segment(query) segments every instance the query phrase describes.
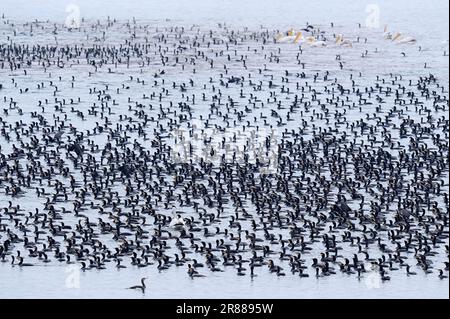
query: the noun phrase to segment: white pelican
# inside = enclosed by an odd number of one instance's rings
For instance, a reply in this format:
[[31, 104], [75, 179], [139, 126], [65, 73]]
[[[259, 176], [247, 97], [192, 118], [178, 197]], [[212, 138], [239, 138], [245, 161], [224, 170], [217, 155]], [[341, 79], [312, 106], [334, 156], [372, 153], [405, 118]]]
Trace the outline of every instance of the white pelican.
[[291, 30], [287, 33], [289, 34], [286, 36], [282, 34], [278, 34], [275, 38], [276, 42], [279, 43], [296, 43], [302, 38], [302, 34], [301, 32], [297, 32], [296, 35], [293, 30]]
[[410, 36], [402, 36], [402, 34], [398, 32], [393, 36], [392, 41], [393, 42], [400, 44], [407, 43], [415, 43], [417, 42], [416, 39]]
[[286, 36], [279, 34], [275, 37], [276, 42], [279, 43], [305, 43], [313, 47], [321, 47], [326, 46], [326, 42], [324, 41], [319, 41], [314, 37], [313, 36], [303, 37], [303, 33], [301, 31], [297, 32], [291, 29], [292, 30], [288, 31], [288, 35]]
[[416, 39], [410, 36], [404, 36], [399, 32], [397, 32], [393, 34], [392, 33], [387, 31], [387, 24], [384, 29], [383, 37], [387, 40], [390, 40], [398, 44], [411, 43], [416, 43], [417, 41]]
[[344, 40], [343, 36], [341, 35], [343, 34], [339, 34], [336, 39], [335, 43], [341, 46], [352, 47], [352, 42], [348, 40]]
[[307, 44], [311, 46], [312, 47], [321, 47], [326, 46], [326, 42], [324, 41], [319, 41], [315, 39], [316, 38], [310, 36], [305, 39]]

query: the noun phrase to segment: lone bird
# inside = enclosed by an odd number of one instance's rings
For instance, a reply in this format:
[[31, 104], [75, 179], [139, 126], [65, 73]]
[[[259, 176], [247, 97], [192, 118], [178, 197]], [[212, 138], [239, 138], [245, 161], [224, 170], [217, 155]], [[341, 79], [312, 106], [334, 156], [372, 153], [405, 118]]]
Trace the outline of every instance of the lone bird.
[[141, 279], [141, 285], [138, 285], [127, 288], [130, 289], [139, 290], [139, 289], [143, 292], [141, 293], [145, 293], [146, 286], [145, 284], [145, 280], [148, 278], [144, 277], [142, 278]]

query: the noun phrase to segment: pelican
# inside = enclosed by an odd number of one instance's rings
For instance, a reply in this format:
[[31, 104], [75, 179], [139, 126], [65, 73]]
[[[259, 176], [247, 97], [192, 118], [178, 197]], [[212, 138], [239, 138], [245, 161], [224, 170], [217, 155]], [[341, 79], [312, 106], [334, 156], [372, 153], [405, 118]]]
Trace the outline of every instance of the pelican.
[[302, 34], [301, 32], [297, 32], [296, 35], [293, 30], [289, 30], [287, 37], [282, 34], [278, 34], [275, 38], [276, 42], [279, 43], [296, 43], [300, 40], [302, 39]]
[[411, 43], [416, 43], [417, 41], [416, 39], [410, 36], [404, 36], [399, 32], [397, 32], [393, 34], [387, 30], [387, 24], [384, 28], [384, 31], [383, 35], [384, 39], [389, 40], [398, 44]]
[[326, 42], [324, 41], [319, 41], [317, 40], [313, 37], [307, 37], [306, 39], [306, 43], [310, 45], [312, 47], [321, 47], [326, 46]]
[[400, 44], [407, 43], [415, 43], [417, 42], [416, 39], [410, 36], [402, 36], [402, 34], [398, 32], [395, 32], [397, 33], [393, 36], [392, 41], [393, 42]]
[[341, 35], [343, 34], [339, 34], [336, 39], [335, 43], [341, 46], [352, 47], [352, 42], [348, 40], [344, 40], [343, 36]]

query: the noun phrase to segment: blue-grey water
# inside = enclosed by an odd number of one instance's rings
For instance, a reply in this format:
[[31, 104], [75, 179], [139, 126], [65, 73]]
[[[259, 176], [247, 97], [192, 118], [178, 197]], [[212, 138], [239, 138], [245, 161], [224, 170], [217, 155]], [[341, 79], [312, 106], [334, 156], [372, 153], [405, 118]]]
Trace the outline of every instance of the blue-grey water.
[[[67, 16], [66, 7], [71, 4], [78, 5], [82, 17], [89, 21], [110, 17], [125, 21], [134, 18], [154, 26], [187, 25], [197, 25], [205, 30], [216, 27], [219, 22], [238, 28], [246, 27], [256, 30], [262, 25], [266, 28], [283, 30], [303, 27], [308, 23], [327, 26], [333, 21], [336, 29], [352, 37], [360, 32], [370, 38], [370, 46], [381, 51], [377, 56], [366, 60], [359, 59], [360, 52], [348, 58], [354, 70], [362, 71], [369, 80], [377, 74], [399, 73], [412, 78], [423, 73], [423, 64], [426, 60], [432, 72], [439, 77], [440, 82], [448, 86], [448, 57], [443, 56], [444, 51], [448, 52], [449, 4], [447, 0], [382, 0], [300, 1], [290, 0], [278, 1], [256, 0], [243, 1], [233, 0], [169, 0], [161, 1], [133, 0], [124, 1], [114, 0], [0, 0], [0, 15], [19, 24], [34, 20], [64, 23]], [[34, 267], [15, 267], [7, 263], [0, 263], [0, 298], [449, 298], [448, 279], [440, 280], [435, 273], [427, 276], [419, 270], [417, 276], [407, 277], [403, 271], [391, 273], [391, 281], [383, 283], [367, 278], [359, 279], [339, 273], [327, 278], [307, 278], [301, 280], [290, 276], [281, 278], [272, 276], [262, 269], [256, 270], [257, 277], [252, 279], [247, 276], [238, 277], [234, 271], [219, 273], [208, 273], [208, 277], [192, 280], [187, 276], [185, 267], [173, 268], [168, 271], [159, 272], [154, 268], [149, 267], [141, 269], [130, 268], [117, 270], [113, 267], [101, 271], [97, 270], [75, 273], [64, 264], [39, 265]], [[417, 38], [417, 45], [398, 47], [385, 42], [381, 35], [386, 24], [390, 30], [397, 30]], [[325, 48], [310, 55], [308, 63], [319, 70], [336, 68], [333, 48]], [[364, 26], [368, 15], [367, 6], [375, 4], [379, 9], [379, 27], [371, 29]], [[149, 288], [145, 295], [124, 288], [137, 284], [142, 276], [147, 276]], [[24, 210], [33, 208], [34, 197], [25, 196], [18, 202]], [[0, 25], [0, 43], [8, 43], [7, 36], [10, 31], [6, 25]], [[16, 97], [24, 105], [33, 105], [41, 97]], [[95, 77], [85, 80], [99, 86], [106, 82], [102, 77]], [[123, 82], [125, 76], [118, 75], [116, 80], [108, 78], [108, 83], [112, 86]], [[37, 35], [38, 41], [52, 41], [51, 35]], [[6, 206], [8, 199], [0, 193], [0, 206]], [[12, 75], [0, 69], [0, 81]], [[59, 41], [80, 41], [76, 35]], [[75, 88], [77, 95], [85, 94], [85, 88]], [[24, 34], [22, 42], [29, 43], [35, 42]], [[400, 52], [406, 52], [408, 59], [399, 59]], [[359, 30], [358, 23], [363, 23], [363, 30]], [[79, 122], [77, 126], [93, 124]], [[118, 43], [121, 35], [119, 31], [116, 36]], [[2, 145], [4, 151], [11, 145]], [[141, 94], [136, 87], [136, 94]], [[55, 70], [55, 77], [59, 75]]]

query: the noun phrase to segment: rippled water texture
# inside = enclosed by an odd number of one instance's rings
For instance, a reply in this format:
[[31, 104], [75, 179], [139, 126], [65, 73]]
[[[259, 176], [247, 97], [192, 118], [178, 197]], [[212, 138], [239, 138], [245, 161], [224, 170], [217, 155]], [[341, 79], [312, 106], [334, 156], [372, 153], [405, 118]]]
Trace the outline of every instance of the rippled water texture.
[[[346, 69], [340, 78], [348, 84], [348, 74], [361, 72], [365, 75], [357, 81], [372, 83], [377, 75], [400, 74], [408, 80], [433, 73], [442, 85], [448, 87], [448, 57], [443, 56], [443, 52], [448, 50], [448, 1], [395, 0], [349, 1], [314, 1], [218, 0], [210, 1], [174, 0], [156, 1], [138, 0], [134, 1], [88, 0], [69, 1], [51, 0], [0, 0], [0, 13], [18, 25], [27, 21], [38, 20], [62, 23], [66, 20], [66, 5], [73, 3], [78, 5], [82, 16], [90, 23], [98, 19], [105, 20], [108, 16], [124, 21], [136, 18], [138, 23], [147, 24], [152, 28], [178, 26], [190, 27], [195, 24], [205, 34], [210, 29], [218, 30], [218, 23], [224, 23], [230, 28], [254, 30], [264, 29], [285, 31], [289, 28], [304, 28], [307, 22], [330, 32], [341, 33], [352, 39], [368, 38], [367, 47], [363, 43], [355, 44], [352, 50], [330, 48], [305, 48], [304, 57], [309, 72], [329, 70], [333, 74], [340, 71], [335, 59], [336, 54], [342, 54], [346, 62]], [[390, 273], [391, 281], [383, 283], [372, 282], [367, 278], [358, 279], [341, 273], [325, 278], [315, 278], [310, 268], [310, 278], [300, 279], [292, 276], [278, 277], [268, 273], [265, 268], [256, 270], [258, 276], [252, 279], [248, 276], [238, 277], [234, 270], [218, 273], [203, 271], [208, 277], [193, 280], [188, 277], [184, 266], [160, 272], [151, 266], [140, 269], [130, 267], [119, 270], [112, 266], [104, 270], [91, 270], [80, 273], [79, 288], [71, 288], [70, 271], [64, 263], [40, 264], [34, 267], [12, 267], [9, 262], [0, 263], [0, 298], [258, 298], [449, 298], [448, 279], [440, 280], [435, 272], [427, 276], [417, 268], [418, 276], [407, 277], [403, 270]], [[156, 64], [151, 66], [148, 72], [140, 75], [138, 68], [120, 69], [118, 74], [96, 74], [89, 78], [82, 66], [71, 69], [53, 69], [53, 79], [62, 76], [65, 80], [60, 84], [63, 94], [69, 89], [71, 75], [77, 76], [77, 83], [69, 95], [58, 98], [78, 96], [84, 101], [91, 99], [86, 88], [109, 86], [120, 87], [128, 78], [127, 71], [152, 83], [152, 74], [162, 68]], [[382, 38], [384, 25], [417, 38], [417, 45], [397, 46]], [[38, 71], [31, 70], [28, 77], [0, 69], [0, 83], [10, 83], [10, 77], [17, 77], [22, 86], [34, 86], [36, 82], [45, 80]], [[280, 45], [283, 49], [281, 65], [268, 67], [299, 72], [299, 66], [293, 63], [299, 46]], [[51, 91], [15, 96], [25, 113], [31, 112], [39, 100], [47, 98]], [[35, 39], [20, 31], [13, 40], [19, 43], [38, 44], [54, 43], [54, 37], [47, 33], [40, 34], [37, 29]], [[366, 9], [371, 4], [378, 5], [380, 15], [379, 28], [365, 28]], [[34, 191], [13, 202], [26, 211], [33, 211], [37, 200], [42, 207], [43, 198], [36, 199]], [[59, 44], [81, 44], [84, 40], [75, 31], [63, 37], [58, 36]], [[116, 98], [119, 104], [127, 105], [126, 96], [140, 97], [144, 93], [138, 85], [133, 84], [127, 94]], [[142, 276], [147, 276], [149, 288], [145, 295], [125, 288], [138, 283]], [[118, 27], [109, 31], [107, 42], [120, 43], [126, 35]], [[12, 30], [0, 20], [0, 43], [8, 43]], [[92, 129], [96, 120], [81, 121], [74, 117], [72, 122], [79, 130]], [[166, 81], [189, 81], [189, 75], [167, 72]], [[200, 82], [209, 78], [209, 69], [200, 67], [195, 79]], [[249, 68], [256, 69], [265, 63], [261, 57], [255, 57]], [[0, 195], [0, 207], [5, 207], [10, 199], [1, 190]], [[242, 63], [231, 63], [231, 70], [241, 73]], [[4, 119], [11, 123], [21, 118], [16, 114]], [[209, 109], [195, 109], [196, 114], [209, 114]], [[372, 53], [363, 60], [360, 54], [367, 49]], [[0, 98], [14, 90], [5, 86]], [[10, 152], [11, 144], [2, 145], [2, 152]], [[258, 92], [262, 101], [268, 97], [269, 92]], [[442, 264], [445, 252], [440, 251], [437, 262]], [[351, 257], [353, 252], [348, 247], [342, 253]], [[92, 39], [101, 37], [101, 32], [92, 32]], [[298, 122], [290, 122], [286, 128], [295, 127]], [[348, 114], [348, 119], [352, 120], [359, 115]], [[430, 66], [426, 72], [423, 67], [425, 61]], [[283, 266], [287, 272], [289, 267], [284, 261]], [[334, 30], [330, 29], [330, 22], [334, 22]], [[70, 209], [71, 204], [60, 204]], [[97, 143], [104, 144], [100, 137]], [[448, 183], [444, 188], [448, 194]]]

